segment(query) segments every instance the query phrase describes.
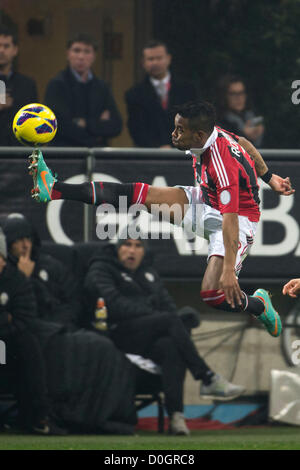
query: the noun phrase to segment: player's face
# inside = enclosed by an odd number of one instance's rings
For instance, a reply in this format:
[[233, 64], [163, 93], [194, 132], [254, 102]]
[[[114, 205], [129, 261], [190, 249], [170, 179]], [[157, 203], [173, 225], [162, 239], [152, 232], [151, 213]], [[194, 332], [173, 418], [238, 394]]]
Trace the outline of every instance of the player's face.
[[246, 105], [246, 90], [244, 84], [241, 82], [234, 82], [236, 83], [231, 83], [228, 89], [227, 94], [227, 102], [228, 108], [236, 112], [240, 112], [244, 110]]
[[181, 116], [178, 113], [175, 117], [175, 126], [174, 130], [172, 134], [172, 145], [180, 150], [188, 150], [191, 148], [196, 148], [201, 147], [198, 133], [190, 129], [188, 125], [188, 119]]
[[128, 239], [122, 244], [118, 250], [118, 258], [121, 263], [128, 269], [134, 271], [139, 267], [144, 257], [145, 252], [143, 244], [140, 240], [136, 240]]
[[32, 250], [32, 242], [30, 238], [25, 237], [20, 239], [19, 239], [12, 243], [10, 250], [11, 254], [17, 258], [18, 259], [22, 256], [27, 256], [30, 258]]
[[143, 54], [143, 67], [147, 74], [156, 79], [163, 79], [167, 75], [168, 71], [171, 61], [171, 55], [167, 53], [165, 46], [157, 46], [159, 47], [148, 48], [144, 49]]
[[82, 74], [88, 72], [92, 66], [95, 60], [96, 54], [94, 49], [92, 45], [90, 45], [78, 42], [74, 42], [67, 52], [67, 57], [70, 67], [76, 71], [77, 73]]
[[13, 40], [11, 36], [8, 36], [0, 35], [0, 67], [3, 67], [12, 64], [13, 60], [17, 54], [18, 52], [18, 48], [15, 44], [14, 46]]

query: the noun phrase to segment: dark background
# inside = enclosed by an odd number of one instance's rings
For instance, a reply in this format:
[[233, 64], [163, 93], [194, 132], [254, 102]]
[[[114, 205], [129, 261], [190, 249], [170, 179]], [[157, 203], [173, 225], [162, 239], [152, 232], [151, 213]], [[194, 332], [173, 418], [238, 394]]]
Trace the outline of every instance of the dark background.
[[173, 59], [173, 72], [194, 82], [202, 97], [215, 101], [214, 87], [218, 78], [225, 73], [237, 73], [245, 79], [256, 112], [265, 118], [266, 131], [264, 148], [299, 148], [299, 106], [294, 105], [291, 101], [292, 90], [291, 83], [300, 78], [300, 36], [299, 32], [300, 16], [300, 0], [251, 0], [187, 0], [153, 0], [153, 35], [169, 44]]

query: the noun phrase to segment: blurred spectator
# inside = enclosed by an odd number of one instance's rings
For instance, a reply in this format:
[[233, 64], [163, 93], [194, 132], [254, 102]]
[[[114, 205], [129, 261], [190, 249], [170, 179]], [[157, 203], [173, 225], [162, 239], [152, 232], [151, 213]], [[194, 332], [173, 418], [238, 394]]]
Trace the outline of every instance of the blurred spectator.
[[74, 277], [60, 261], [50, 255], [41, 252], [41, 245], [39, 237], [36, 231], [29, 221], [20, 214], [13, 214], [6, 219], [4, 227], [10, 258], [10, 259], [27, 278], [31, 280], [36, 298], [39, 317], [52, 322], [62, 324], [70, 330], [75, 330], [80, 313], [81, 305], [76, 290], [77, 285]]
[[183, 387], [186, 368], [190, 370], [196, 380], [202, 380], [200, 395], [204, 397], [223, 398], [230, 399], [242, 393], [243, 387], [235, 386], [213, 372], [199, 355], [177, 311], [175, 303], [163, 285], [159, 276], [151, 265], [151, 256], [147, 256], [146, 242], [140, 238], [131, 239], [126, 229], [120, 236], [117, 246], [109, 245], [91, 260], [84, 284], [86, 294], [85, 297], [90, 304], [90, 311], [94, 310], [97, 298], [101, 297], [105, 300], [107, 307], [107, 319], [110, 336], [118, 348], [127, 353], [140, 355], [153, 361], [161, 367], [162, 380], [167, 412], [170, 417], [170, 427], [169, 431], [173, 434], [189, 434], [183, 415]]
[[93, 38], [85, 34], [79, 34], [67, 43], [67, 55], [68, 67], [51, 80], [46, 88], [45, 102], [54, 112], [58, 120], [58, 129], [54, 144], [58, 146], [108, 146], [108, 139], [120, 134], [122, 126], [121, 117], [109, 87], [104, 81], [96, 77], [91, 69], [96, 57], [97, 46]]
[[40, 246], [35, 230], [26, 218], [19, 214], [11, 214], [6, 220], [3, 227], [6, 234], [10, 266], [17, 282], [20, 277], [26, 281], [27, 290], [31, 296], [32, 302], [25, 295], [19, 299], [20, 308], [24, 304], [24, 314], [22, 318], [30, 331], [38, 337], [46, 364], [48, 389], [55, 416], [67, 429], [82, 432], [103, 432], [132, 434], [136, 420], [135, 405], [135, 379], [136, 369], [124, 355], [114, 345], [110, 339], [77, 327], [76, 322], [79, 304], [75, 293], [76, 285], [66, 268], [57, 260], [51, 256], [40, 253]]
[[12, 132], [12, 124], [14, 116], [19, 109], [27, 104], [33, 103], [38, 101], [36, 85], [34, 80], [26, 76], [15, 71], [13, 64], [14, 60], [18, 53], [17, 37], [15, 32], [3, 25], [0, 25], [0, 80], [4, 82], [6, 87], [6, 96], [1, 95], [0, 106], [0, 146], [19, 145]]
[[49, 419], [50, 405], [48, 399], [48, 395], [46, 375], [46, 368], [40, 344], [37, 338], [28, 327], [28, 322], [36, 317], [36, 305], [33, 290], [26, 277], [13, 266], [6, 263], [7, 249], [4, 235], [1, 229], [0, 236], [0, 338], [6, 345], [6, 367], [0, 371], [0, 377], [3, 378], [3, 372], [8, 377], [13, 378], [11, 385], [16, 394], [18, 403], [18, 417], [19, 425], [27, 431], [43, 435], [57, 434], [61, 435], [66, 434], [64, 430], [58, 427]]
[[217, 122], [221, 127], [238, 135], [245, 137], [253, 143], [257, 147], [263, 146], [262, 144], [264, 133], [263, 117], [256, 115], [249, 105], [248, 95], [245, 83], [240, 77], [232, 75], [226, 75], [218, 82], [218, 96], [217, 109], [218, 117]]
[[143, 147], [150, 147], [171, 148], [172, 144], [171, 139], [171, 135], [174, 128], [174, 115], [171, 110], [175, 105], [179, 105], [192, 100], [196, 99], [196, 91], [193, 85], [176, 79], [169, 69], [172, 58], [166, 45], [162, 41], [151, 40], [143, 49], [142, 62], [146, 75], [143, 81], [134, 86], [126, 92], [126, 97], [128, 116], [128, 128], [131, 136], [136, 146]]

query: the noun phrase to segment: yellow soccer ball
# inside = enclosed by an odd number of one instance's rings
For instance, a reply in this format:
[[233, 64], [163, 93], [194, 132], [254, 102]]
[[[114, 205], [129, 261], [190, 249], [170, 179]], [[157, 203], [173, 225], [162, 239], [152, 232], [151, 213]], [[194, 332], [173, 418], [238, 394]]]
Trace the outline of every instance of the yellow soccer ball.
[[57, 131], [57, 122], [56, 117], [52, 110], [43, 104], [36, 103], [32, 103], [21, 108], [16, 114], [14, 118], [12, 128], [17, 140], [24, 145], [33, 146], [39, 146], [47, 144], [54, 138]]

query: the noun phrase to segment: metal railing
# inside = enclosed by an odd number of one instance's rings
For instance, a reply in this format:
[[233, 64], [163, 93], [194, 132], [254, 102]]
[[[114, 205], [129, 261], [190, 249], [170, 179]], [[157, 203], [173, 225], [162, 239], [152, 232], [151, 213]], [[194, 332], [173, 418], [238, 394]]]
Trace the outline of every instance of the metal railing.
[[[98, 147], [94, 148], [82, 147], [55, 147], [50, 146], [42, 148], [43, 152], [52, 158], [58, 156], [64, 155], [68, 157], [71, 156], [76, 159], [85, 156], [93, 156], [97, 158], [133, 158], [137, 156], [141, 157], [145, 159], [151, 158], [158, 159], [164, 158], [169, 159], [179, 159], [183, 157], [183, 152], [176, 149], [142, 148], [120, 147]], [[300, 160], [300, 149], [260, 149], [260, 152], [266, 160]], [[0, 157], [14, 157], [27, 156], [35, 148], [27, 147], [0, 147]]]

